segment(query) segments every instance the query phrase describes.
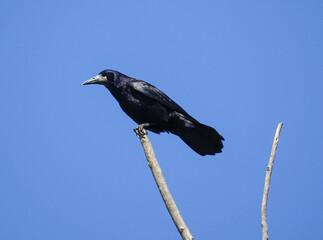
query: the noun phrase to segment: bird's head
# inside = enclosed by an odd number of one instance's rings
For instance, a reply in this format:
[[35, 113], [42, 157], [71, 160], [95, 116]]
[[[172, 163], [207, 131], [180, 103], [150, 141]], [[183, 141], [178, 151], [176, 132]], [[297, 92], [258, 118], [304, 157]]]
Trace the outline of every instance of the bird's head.
[[120, 73], [116, 71], [107, 69], [101, 72], [96, 76], [90, 79], [89, 79], [82, 83], [82, 85], [94, 84], [98, 84], [108, 86], [110, 82], [111, 83], [114, 82], [118, 77], [118, 76]]

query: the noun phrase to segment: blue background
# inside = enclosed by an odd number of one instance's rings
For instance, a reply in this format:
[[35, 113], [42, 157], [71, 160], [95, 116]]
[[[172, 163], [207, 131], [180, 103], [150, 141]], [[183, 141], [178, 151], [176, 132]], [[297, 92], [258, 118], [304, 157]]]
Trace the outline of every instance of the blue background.
[[169, 187], [181, 212], [195, 239], [261, 239], [260, 210], [265, 173], [275, 130], [280, 121], [284, 122], [278, 147], [269, 195], [268, 212], [269, 238], [274, 239], [323, 239], [323, 190], [322, 98], [323, 86], [322, 79], [323, 1], [91, 1], [12, 1], [1, 1], [0, 75], [1, 79], [0, 96], [0, 240], [125, 239], [180, 239], [179, 235], [165, 208], [150, 172], [139, 141], [132, 129], [137, 125], [124, 114], [109, 92], [102, 86], [81, 86], [81, 83], [106, 68], [114, 69], [157, 86], [201, 122], [215, 127], [226, 139], [223, 153], [213, 156], [201, 157], [190, 149], [177, 136], [165, 134], [149, 136]]

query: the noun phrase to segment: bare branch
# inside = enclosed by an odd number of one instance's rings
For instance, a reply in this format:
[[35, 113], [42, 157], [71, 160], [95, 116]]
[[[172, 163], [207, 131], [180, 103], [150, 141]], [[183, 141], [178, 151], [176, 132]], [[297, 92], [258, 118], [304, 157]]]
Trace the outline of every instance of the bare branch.
[[273, 142], [272, 148], [269, 161], [267, 168], [265, 180], [263, 196], [261, 207], [261, 214], [262, 236], [262, 240], [268, 240], [268, 230], [266, 214], [267, 210], [267, 202], [269, 189], [271, 177], [272, 170], [276, 152], [279, 136], [283, 124], [282, 122], [278, 124]]
[[161, 195], [169, 213], [180, 234], [184, 240], [192, 240], [194, 239], [184, 221], [180, 214], [178, 209], [172, 196], [168, 188], [159, 165], [156, 158], [150, 141], [147, 136], [147, 131], [143, 128], [144, 126], [140, 125], [134, 130], [139, 138], [143, 148], [150, 168]]

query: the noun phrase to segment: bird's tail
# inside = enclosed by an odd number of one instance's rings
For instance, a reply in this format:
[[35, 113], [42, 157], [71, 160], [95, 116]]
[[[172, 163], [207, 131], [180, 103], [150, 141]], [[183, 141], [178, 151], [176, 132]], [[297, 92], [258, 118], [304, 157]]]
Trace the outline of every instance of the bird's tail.
[[[203, 156], [208, 155], [214, 155], [218, 153], [222, 152], [223, 145], [222, 141], [224, 138], [213, 128], [209, 126], [200, 123], [195, 120], [189, 119], [182, 115], [177, 119], [176, 130], [171, 132], [177, 135], [192, 149], [199, 154]], [[183, 127], [178, 128], [179, 124]]]

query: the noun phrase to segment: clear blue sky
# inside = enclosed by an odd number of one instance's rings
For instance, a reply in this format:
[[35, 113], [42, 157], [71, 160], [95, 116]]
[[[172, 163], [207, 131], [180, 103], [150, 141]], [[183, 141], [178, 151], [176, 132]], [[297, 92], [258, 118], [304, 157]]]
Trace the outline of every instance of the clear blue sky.
[[81, 86], [82, 82], [106, 68], [115, 69], [133, 77], [148, 81], [165, 92], [193, 116], [203, 123], [214, 126], [226, 139], [223, 153], [202, 158], [185, 145], [178, 137], [168, 134], [148, 134], [171, 191], [195, 239], [261, 239], [260, 209], [265, 173], [276, 126], [280, 121], [284, 122], [275, 162], [269, 196], [268, 213], [269, 235], [270, 239], [323, 239], [323, 153], [322, 54], [323, 30], [323, 1], [94, 1], [1, 1], [0, 75], [1, 79], [0, 96], [0, 239], [7, 240], [179, 239], [179, 235], [168, 214], [155, 185], [139, 142], [132, 129], [137, 125], [124, 114], [111, 94], [102, 86]]

